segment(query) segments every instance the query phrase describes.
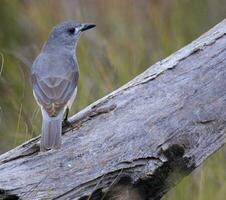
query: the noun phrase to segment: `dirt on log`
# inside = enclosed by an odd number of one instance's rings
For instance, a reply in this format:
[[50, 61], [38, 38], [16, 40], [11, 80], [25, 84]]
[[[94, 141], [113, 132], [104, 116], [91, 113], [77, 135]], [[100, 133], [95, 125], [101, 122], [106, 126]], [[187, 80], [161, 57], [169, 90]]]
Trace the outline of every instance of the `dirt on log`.
[[28, 200], [55, 199], [69, 200], [74, 199], [78, 200], [93, 199], [111, 199], [113, 192], [118, 186], [136, 191], [137, 199], [145, 199], [158, 200], [183, 177], [187, 175], [225, 143], [226, 131], [226, 19], [196, 40], [167, 58], [157, 63], [122, 87], [94, 103], [70, 119], [74, 127], [64, 127], [63, 145], [61, 149], [57, 151], [39, 152], [39, 136], [0, 156], [0, 199], [23, 199]]

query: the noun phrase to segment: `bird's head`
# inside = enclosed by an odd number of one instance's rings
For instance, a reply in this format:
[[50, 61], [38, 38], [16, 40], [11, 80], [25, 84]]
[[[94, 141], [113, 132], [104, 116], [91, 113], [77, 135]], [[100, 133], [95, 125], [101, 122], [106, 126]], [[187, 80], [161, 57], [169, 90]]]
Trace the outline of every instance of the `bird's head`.
[[82, 32], [95, 27], [96, 26], [95, 24], [85, 23], [81, 23], [74, 21], [65, 21], [55, 26], [50, 33], [48, 40], [46, 44], [47, 45], [59, 47], [63, 47], [67, 48], [74, 49], [77, 42]]

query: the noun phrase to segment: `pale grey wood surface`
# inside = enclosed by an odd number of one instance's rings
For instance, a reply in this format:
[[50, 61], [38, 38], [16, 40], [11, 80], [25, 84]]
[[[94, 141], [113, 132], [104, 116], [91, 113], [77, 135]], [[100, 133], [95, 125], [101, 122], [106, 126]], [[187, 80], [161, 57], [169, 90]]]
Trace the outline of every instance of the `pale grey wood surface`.
[[[139, 191], [142, 199], [158, 199], [184, 176], [201, 164], [206, 158], [217, 150], [225, 143], [226, 119], [226, 19], [208, 32], [187, 46], [165, 59], [152, 66], [143, 73], [122, 87], [89, 106], [84, 110], [69, 119], [75, 126], [74, 130], [65, 129], [62, 150], [39, 153], [38, 137], [0, 156], [0, 199], [14, 195], [26, 200], [55, 199], [85, 199], [95, 190], [96, 199], [107, 198], [107, 192], [115, 183], [128, 184]], [[181, 177], [174, 174], [180, 173]]]

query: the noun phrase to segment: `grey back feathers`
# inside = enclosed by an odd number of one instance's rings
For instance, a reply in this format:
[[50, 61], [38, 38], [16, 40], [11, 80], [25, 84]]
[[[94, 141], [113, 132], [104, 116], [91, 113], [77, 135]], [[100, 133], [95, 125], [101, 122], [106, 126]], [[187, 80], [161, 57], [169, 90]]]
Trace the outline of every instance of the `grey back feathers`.
[[67, 107], [70, 107], [76, 95], [79, 72], [75, 56], [75, 47], [82, 31], [92, 28], [94, 24], [83, 24], [73, 21], [66, 21], [53, 28], [46, 43], [44, 45], [41, 52], [34, 62], [32, 68], [32, 77], [33, 92], [36, 99], [41, 108], [42, 112], [43, 120], [41, 142], [41, 150], [56, 149], [60, 148], [61, 144], [62, 121], [63, 115]]
[[73, 92], [77, 86], [79, 75], [78, 66], [76, 62], [73, 58], [73, 55], [61, 53], [62, 54], [51, 54], [41, 53], [35, 61], [33, 65], [32, 74], [32, 80], [34, 93], [36, 98], [39, 103], [45, 110], [50, 116], [56, 116], [65, 106], [70, 99]]

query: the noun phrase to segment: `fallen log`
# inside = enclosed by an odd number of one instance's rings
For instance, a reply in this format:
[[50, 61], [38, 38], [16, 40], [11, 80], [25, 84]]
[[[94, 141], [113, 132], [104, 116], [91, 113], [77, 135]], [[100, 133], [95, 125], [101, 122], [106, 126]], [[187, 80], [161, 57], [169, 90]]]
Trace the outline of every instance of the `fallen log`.
[[135, 192], [134, 199], [147, 199], [158, 200], [182, 178], [187, 175], [198, 166], [225, 143], [226, 121], [226, 19], [196, 40], [167, 58], [155, 64], [125, 85], [103, 98], [92, 104], [69, 119], [74, 127], [64, 127], [63, 145], [59, 151], [52, 150], [44, 153], [39, 151], [39, 136], [0, 156], [0, 199], [27, 199], [31, 200], [50, 199], [111, 199], [117, 188], [127, 189]]

